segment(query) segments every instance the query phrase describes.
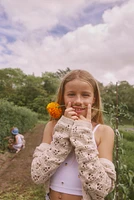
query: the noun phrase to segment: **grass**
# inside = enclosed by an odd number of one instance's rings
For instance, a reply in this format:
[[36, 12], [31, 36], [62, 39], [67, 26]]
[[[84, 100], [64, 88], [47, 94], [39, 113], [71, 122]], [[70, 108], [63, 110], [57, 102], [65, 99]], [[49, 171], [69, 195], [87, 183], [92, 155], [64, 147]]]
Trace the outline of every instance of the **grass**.
[[122, 148], [124, 153], [123, 154], [123, 160], [125, 165], [127, 165], [128, 169], [132, 170], [133, 172], [134, 170], [134, 130], [132, 126], [122, 126], [124, 127], [120, 127], [120, 134], [123, 135]]
[[124, 140], [127, 140], [131, 142], [134, 142], [134, 131], [129, 131], [131, 130], [127, 131], [121, 131], [122, 134], [123, 132], [123, 136]]
[[14, 199], [19, 200], [45, 200], [44, 195], [45, 195], [45, 191], [43, 186], [38, 186], [38, 185], [27, 188], [26, 189], [22, 191], [21, 186], [18, 187], [18, 185], [15, 186], [14, 184], [13, 188], [10, 188], [9, 191], [8, 191], [5, 193], [1, 193], [0, 196], [0, 200], [16, 200]]
[[130, 140], [123, 139], [123, 147], [124, 151], [123, 158], [124, 162], [127, 166], [127, 167], [133, 171], [134, 171], [134, 146], [133, 141], [128, 141]]

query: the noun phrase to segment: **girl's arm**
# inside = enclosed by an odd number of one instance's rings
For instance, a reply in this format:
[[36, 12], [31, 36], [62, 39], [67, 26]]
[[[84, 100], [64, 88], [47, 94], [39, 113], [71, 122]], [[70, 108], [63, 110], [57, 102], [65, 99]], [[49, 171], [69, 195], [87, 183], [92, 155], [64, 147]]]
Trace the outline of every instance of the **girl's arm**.
[[18, 135], [15, 135], [15, 140], [13, 144], [15, 145], [18, 144]]
[[[79, 172], [81, 181], [83, 186], [83, 190], [86, 191], [87, 198], [90, 197], [94, 200], [98, 199], [99, 200], [105, 199], [103, 198], [107, 196], [107, 194], [113, 190], [116, 177], [116, 175], [113, 163], [109, 160], [111, 150], [111, 146], [104, 150], [104, 146], [106, 145], [106, 142], [102, 142], [102, 146], [100, 148], [100, 156], [103, 156], [103, 158], [99, 158], [99, 153], [96, 146], [94, 141], [92, 129], [92, 125], [90, 122], [82, 120], [76, 120], [72, 128], [71, 137], [70, 139], [72, 144], [75, 148], [75, 152], [77, 160], [79, 167]], [[108, 142], [108, 136], [107, 138], [107, 144]]]
[[63, 116], [62, 116], [58, 122], [57, 123], [54, 129], [53, 141], [51, 143], [51, 136], [47, 137], [46, 140], [43, 136], [43, 143], [40, 144], [35, 150], [31, 167], [31, 175], [34, 182], [38, 184], [43, 183], [44, 183], [53, 175], [56, 170], [65, 159], [70, 152], [72, 148], [69, 138], [69, 136], [72, 126], [74, 122], [72, 119], [69, 119]]

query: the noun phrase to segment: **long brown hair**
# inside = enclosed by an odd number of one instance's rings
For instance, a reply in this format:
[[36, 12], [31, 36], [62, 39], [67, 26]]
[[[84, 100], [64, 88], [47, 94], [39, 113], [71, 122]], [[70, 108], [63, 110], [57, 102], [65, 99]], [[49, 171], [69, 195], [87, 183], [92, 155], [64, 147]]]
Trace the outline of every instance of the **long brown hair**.
[[[102, 109], [101, 102], [100, 92], [99, 88], [98, 83], [92, 75], [88, 72], [84, 70], [73, 70], [71, 71], [65, 75], [65, 76], [62, 80], [58, 90], [57, 97], [57, 103], [61, 104], [59, 105], [64, 105], [64, 95], [65, 85], [69, 82], [75, 79], [78, 79], [85, 82], [90, 83], [88, 84], [92, 85], [94, 92], [95, 102], [93, 106], [94, 109], [92, 109], [92, 121], [103, 124], [103, 115], [101, 109]], [[62, 107], [62, 111], [64, 114], [65, 107]]]

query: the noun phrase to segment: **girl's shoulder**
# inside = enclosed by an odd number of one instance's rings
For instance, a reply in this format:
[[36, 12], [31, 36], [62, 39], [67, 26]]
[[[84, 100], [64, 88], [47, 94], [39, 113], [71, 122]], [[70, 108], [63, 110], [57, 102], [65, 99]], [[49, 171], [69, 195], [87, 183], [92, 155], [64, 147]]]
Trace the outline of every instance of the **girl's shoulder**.
[[44, 132], [43, 135], [43, 142], [49, 143], [50, 144], [52, 140], [54, 128], [55, 124], [56, 126], [57, 121], [55, 120], [51, 120], [50, 122], [49, 120], [45, 126]]
[[98, 135], [99, 134], [101, 138], [114, 138], [114, 131], [109, 125], [101, 124], [100, 124], [96, 131], [97, 133], [98, 131]]
[[55, 124], [56, 126], [57, 121], [55, 120], [50, 120], [52, 121], [48, 121], [45, 127], [45, 129], [52, 129], [53, 131]]
[[99, 145], [102, 141], [106, 141], [106, 142], [111, 140], [112, 142], [114, 139], [114, 131], [110, 126], [103, 124], [96, 124], [95, 128], [96, 127], [97, 127], [94, 133], [97, 146], [99, 146]]
[[114, 132], [112, 128], [113, 127], [111, 127], [108, 125], [104, 124], [100, 124], [99, 128], [100, 130], [101, 131], [108, 132], [106, 131], [110, 132]]
[[19, 134], [18, 134], [13, 137], [17, 138], [19, 137]]

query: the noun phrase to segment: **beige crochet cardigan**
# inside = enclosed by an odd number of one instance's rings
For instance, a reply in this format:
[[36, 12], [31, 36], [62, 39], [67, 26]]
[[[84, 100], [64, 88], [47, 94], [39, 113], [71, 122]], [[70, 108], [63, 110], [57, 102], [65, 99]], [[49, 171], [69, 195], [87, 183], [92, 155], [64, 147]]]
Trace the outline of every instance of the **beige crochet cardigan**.
[[49, 185], [50, 177], [54, 174], [56, 170], [60, 165], [66, 158], [71, 151], [74, 146], [75, 153], [79, 168], [79, 173], [83, 188], [82, 187], [83, 196], [83, 200], [102, 200], [114, 189], [114, 185], [116, 178], [116, 174], [114, 166], [112, 162], [104, 158], [98, 158], [98, 152], [94, 143], [93, 137], [92, 126], [89, 122], [81, 120], [73, 120], [62, 116], [55, 126], [53, 141], [49, 144], [45, 143], [41, 143], [35, 150], [31, 167], [31, 176], [33, 180], [36, 184], [45, 184], [46, 192], [49, 192]]

